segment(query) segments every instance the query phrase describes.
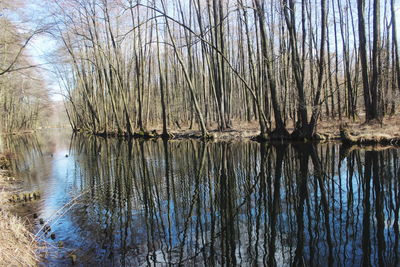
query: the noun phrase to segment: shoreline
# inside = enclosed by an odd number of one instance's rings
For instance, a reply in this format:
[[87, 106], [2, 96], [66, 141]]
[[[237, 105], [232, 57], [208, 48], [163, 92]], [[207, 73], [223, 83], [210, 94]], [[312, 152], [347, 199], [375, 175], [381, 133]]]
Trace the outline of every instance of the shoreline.
[[0, 266], [37, 266], [40, 260], [38, 253], [38, 242], [35, 235], [31, 231], [34, 227], [33, 223], [23, 216], [19, 216], [16, 211], [25, 208], [19, 203], [12, 203], [9, 199], [12, 194], [17, 192], [21, 192], [22, 188], [22, 181], [16, 179], [10, 169], [9, 159], [4, 155], [0, 153], [0, 201], [1, 205], [0, 214]]
[[384, 133], [377, 133], [373, 134], [369, 133], [357, 133], [355, 134], [350, 132], [348, 129], [345, 128], [340, 130], [340, 139], [344, 144], [355, 145], [360, 145], [364, 146], [373, 145], [377, 145], [377, 144], [385, 146], [400, 146], [400, 137], [391, 135]]
[[[157, 139], [176, 140], [198, 140], [218, 142], [229, 141], [227, 142], [240, 141], [253, 141], [261, 143], [265, 142], [274, 143], [290, 142], [303, 143], [314, 142], [318, 143], [331, 142], [339, 142], [349, 145], [358, 145], [362, 146], [371, 145], [394, 146], [396, 147], [400, 146], [400, 116], [385, 119], [385, 123], [364, 123], [359, 120], [355, 121], [344, 120], [340, 121], [324, 121], [320, 122], [316, 132], [313, 137], [305, 140], [301, 140], [294, 138], [270, 138], [265, 135], [261, 137], [258, 125], [254, 122], [250, 123], [238, 123], [234, 127], [220, 131], [213, 125], [208, 127], [208, 134], [205, 138], [199, 129], [190, 129], [184, 126], [179, 129], [173, 128], [169, 130], [167, 135], [161, 134], [162, 130], [161, 125], [150, 126], [144, 131], [135, 131], [130, 136], [127, 132], [109, 131], [93, 132], [89, 130], [65, 128], [39, 128], [35, 130], [19, 132], [20, 133], [0, 133], [5, 136], [14, 135], [28, 135], [37, 133], [45, 129], [70, 129], [74, 134], [78, 134], [108, 138], [114, 138], [124, 140], [153, 140]], [[294, 131], [293, 127], [287, 126], [288, 133]]]
[[[138, 139], [146, 140], [159, 139], [175, 140], [194, 139], [219, 142], [220, 141], [242, 141], [250, 140], [258, 142], [268, 142], [273, 143], [280, 142], [316, 142], [321, 143], [331, 141], [339, 141], [344, 144], [353, 145], [383, 145], [400, 146], [400, 123], [394, 118], [388, 118], [386, 122], [381, 124], [377, 123], [366, 124], [359, 121], [355, 122], [344, 121], [328, 122], [321, 122], [316, 133], [313, 137], [306, 140], [298, 140], [291, 138], [279, 139], [273, 139], [260, 136], [260, 132], [256, 124], [248, 124], [238, 125], [230, 129], [220, 131], [213, 127], [209, 127], [208, 136], [203, 137], [200, 130], [190, 129], [170, 129], [167, 136], [162, 135], [160, 127], [148, 127], [149, 131], [143, 131], [135, 132], [130, 136], [127, 132], [118, 133], [117, 131], [99, 132], [94, 132], [82, 130], [72, 130], [77, 133], [105, 138], [116, 138], [125, 140]], [[288, 127], [289, 132], [293, 131], [293, 127]]]

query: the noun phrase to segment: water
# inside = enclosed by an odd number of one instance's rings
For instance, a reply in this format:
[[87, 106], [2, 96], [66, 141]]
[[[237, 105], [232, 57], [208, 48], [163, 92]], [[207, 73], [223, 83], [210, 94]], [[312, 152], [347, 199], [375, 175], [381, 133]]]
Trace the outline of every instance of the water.
[[[15, 167], [24, 179], [26, 190], [40, 190], [43, 196], [39, 203], [39, 217], [48, 220], [56, 237], [55, 241], [41, 231], [41, 236], [54, 247], [42, 265], [71, 264], [68, 254], [72, 253], [77, 256], [77, 265], [126, 266], [174, 265], [195, 266], [252, 266], [256, 265], [281, 266], [394, 266], [399, 265], [399, 242], [400, 170], [399, 149], [384, 149], [377, 151], [343, 147], [339, 144], [287, 144], [275, 145], [250, 142], [230, 142], [206, 143], [190, 140], [165, 142], [161, 140], [128, 142], [83, 136], [74, 136], [58, 131], [52, 131], [33, 137], [10, 137], [3, 141], [3, 146], [16, 153]], [[60, 240], [64, 243], [62, 249], [56, 248]]]

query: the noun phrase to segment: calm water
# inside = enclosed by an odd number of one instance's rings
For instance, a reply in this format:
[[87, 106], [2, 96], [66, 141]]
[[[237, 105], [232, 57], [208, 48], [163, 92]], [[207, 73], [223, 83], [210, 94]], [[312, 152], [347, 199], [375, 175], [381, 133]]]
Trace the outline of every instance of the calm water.
[[[56, 237], [55, 241], [41, 231], [42, 237], [54, 246], [44, 265], [69, 264], [68, 252], [76, 254], [78, 265], [123, 266], [177, 265], [202, 266], [253, 266], [257, 265], [280, 266], [380, 266], [399, 266], [400, 149], [373, 151], [343, 148], [338, 144], [311, 145], [299, 144], [277, 145], [242, 142], [203, 143], [198, 141], [135, 141], [131, 143], [83, 136], [75, 136], [55, 130], [32, 137], [14, 137], [3, 140], [3, 146], [16, 153], [16, 167], [25, 180], [26, 189], [40, 189], [43, 196], [39, 203], [39, 217], [48, 220]], [[56, 248], [59, 241], [63, 241], [64, 249]]]

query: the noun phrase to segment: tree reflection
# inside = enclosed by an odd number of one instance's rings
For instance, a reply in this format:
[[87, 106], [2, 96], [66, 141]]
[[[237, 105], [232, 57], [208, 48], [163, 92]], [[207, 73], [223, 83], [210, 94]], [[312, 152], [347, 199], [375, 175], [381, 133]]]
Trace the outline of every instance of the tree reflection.
[[[399, 264], [398, 254], [399, 246], [400, 169], [397, 149], [387, 149], [383, 150], [340, 147], [336, 144], [260, 144], [251, 142], [233, 143], [228, 142], [208, 143], [197, 141], [121, 141], [77, 136], [72, 140], [71, 148], [77, 168], [72, 179], [79, 181], [80, 191], [90, 190], [78, 208], [73, 210], [72, 223], [81, 232], [81, 239], [70, 241], [70, 247], [84, 247], [81, 253], [87, 263], [129, 266], [175, 265], [230, 266], [240, 265], [295, 266], [331, 266], [364, 265], [394, 266]], [[20, 140], [9, 141], [18, 150], [24, 150]], [[39, 154], [26, 153], [26, 157], [39, 158]], [[72, 230], [66, 227], [65, 234]]]

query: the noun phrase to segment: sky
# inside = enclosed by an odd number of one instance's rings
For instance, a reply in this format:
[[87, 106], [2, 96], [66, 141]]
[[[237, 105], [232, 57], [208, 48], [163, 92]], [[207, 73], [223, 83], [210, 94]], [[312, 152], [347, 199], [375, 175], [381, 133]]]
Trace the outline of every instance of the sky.
[[62, 101], [63, 99], [62, 92], [62, 88], [60, 88], [57, 78], [52, 71], [53, 66], [54, 62], [51, 62], [50, 56], [55, 52], [53, 51], [57, 48], [57, 44], [50, 36], [41, 36], [34, 39], [29, 47], [28, 52], [36, 63], [41, 65], [41, 68], [44, 76], [45, 82], [50, 94], [51, 99], [54, 101]]

